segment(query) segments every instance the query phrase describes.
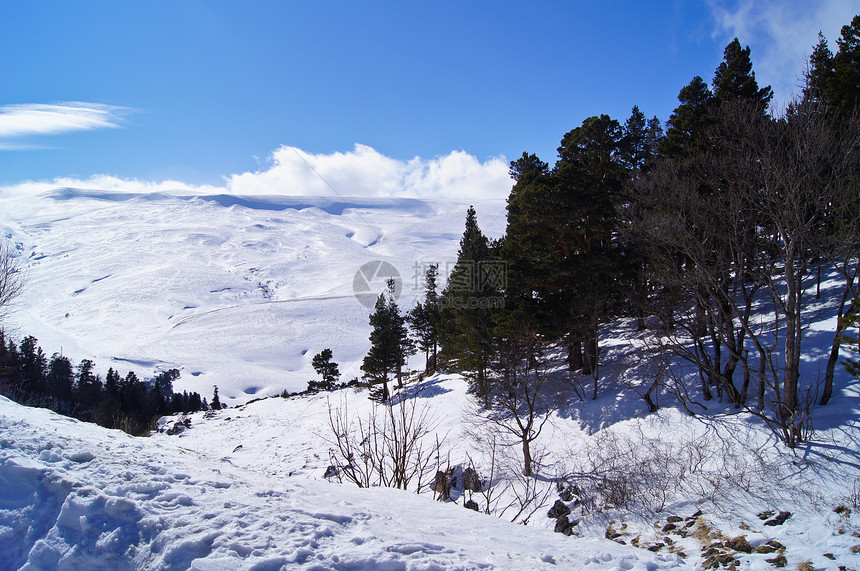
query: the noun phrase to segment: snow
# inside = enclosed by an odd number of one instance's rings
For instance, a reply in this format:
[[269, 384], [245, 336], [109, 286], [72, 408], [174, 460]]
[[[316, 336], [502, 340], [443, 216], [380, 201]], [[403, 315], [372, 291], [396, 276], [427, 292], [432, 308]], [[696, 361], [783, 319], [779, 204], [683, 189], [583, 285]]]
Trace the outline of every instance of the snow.
[[[280, 407], [282, 416], [291, 401], [272, 399], [253, 413], [223, 424], [242, 427], [229, 442], [211, 441], [227, 448], [240, 439], [249, 452], [220, 458], [194, 451], [209, 438], [133, 438], [123, 433], [68, 419], [45, 410], [25, 408], [0, 397], [0, 528], [0, 553], [4, 553], [3, 569], [279, 569], [284, 568], [333, 569], [595, 569], [652, 570], [682, 567], [684, 563], [675, 556], [657, 555], [603, 539], [571, 539], [540, 528], [524, 527], [405, 491], [378, 488], [362, 489], [284, 473], [282, 465], [268, 473], [251, 458], [273, 442], [273, 433], [289, 434], [289, 425], [262, 427], [256, 438], [250, 428], [262, 416]], [[303, 456], [307, 451], [267, 451], [270, 457]], [[215, 437], [216, 427], [211, 433], [202, 428], [198, 433]]]
[[[35, 336], [48, 355], [61, 351], [75, 362], [92, 358], [102, 375], [112, 366], [123, 374], [132, 369], [142, 378], [152, 378], [157, 371], [178, 367], [183, 375], [175, 388], [211, 397], [213, 385], [218, 385], [222, 401], [237, 405], [256, 397], [301, 390], [316, 376], [310, 364], [314, 354], [331, 347], [345, 379], [362, 376], [359, 367], [368, 347], [369, 309], [356, 301], [352, 279], [363, 263], [382, 260], [398, 269], [404, 285], [399, 304], [408, 310], [423, 293], [424, 265], [439, 262], [441, 273], [455, 261], [467, 205], [406, 199], [251, 196], [216, 195], [196, 196], [181, 192], [139, 193], [62, 188], [35, 194], [20, 190], [0, 189], [0, 232], [17, 246], [28, 276], [27, 292], [6, 331]], [[497, 201], [477, 206], [486, 231], [504, 232], [504, 203]], [[381, 277], [374, 285], [381, 291], [385, 284]]]
[[[624, 318], [603, 327], [600, 397], [595, 401], [577, 400], [562, 366], [549, 372], [562, 401], [533, 447], [540, 468], [532, 491], [545, 497], [530, 514], [516, 515], [516, 499], [525, 492], [516, 446], [494, 447], [462, 377], [442, 374], [407, 384], [397, 398], [428, 410], [434, 427], [424, 440], [443, 442], [437, 468], [473, 466], [499, 490], [489, 515], [463, 509], [469, 495], [459, 487], [448, 502], [435, 501], [431, 490], [363, 489], [325, 477], [333, 444], [329, 415], [345, 409], [351, 419], [367, 418], [373, 409], [365, 391], [350, 389], [289, 399], [264, 397], [302, 389], [316, 376], [310, 364], [314, 354], [330, 346], [345, 380], [360, 376], [359, 366], [368, 346], [369, 310], [353, 296], [353, 278], [364, 263], [384, 261], [396, 267], [404, 283], [399, 305], [408, 308], [421, 294], [425, 264], [439, 262], [442, 276], [456, 257], [467, 205], [409, 199], [343, 199], [96, 191], [63, 188], [35, 194], [0, 188], [0, 230], [16, 247], [27, 271], [28, 285], [5, 329], [14, 337], [33, 334], [48, 354], [60, 350], [74, 361], [93, 359], [102, 375], [108, 367], [150, 378], [161, 369], [180, 368], [174, 390], [197, 391], [210, 398], [214, 384], [231, 409], [190, 415], [190, 429], [137, 438], [0, 399], [0, 569], [540, 569], [649, 569], [701, 568], [712, 546], [743, 536], [753, 549], [778, 540], [789, 569], [808, 561], [814, 569], [860, 569], [860, 431], [860, 386], [838, 367], [832, 404], [813, 410], [813, 438], [794, 451], [786, 450], [762, 421], [711, 400], [707, 413], [692, 418], [667, 394], [660, 395], [660, 410], [652, 415], [635, 391], [650, 375], [645, 335]], [[597, 485], [601, 478], [630, 485], [637, 495], [625, 506], [572, 507], [579, 522], [572, 537], [552, 532], [556, 521], [545, 514], [558, 497], [555, 481], [578, 481], [586, 504], [608, 493]], [[831, 341], [838, 282], [824, 281], [821, 298], [804, 328], [803, 378], [818, 378]], [[503, 201], [476, 203], [480, 228], [495, 238], [505, 230]], [[766, 570], [778, 553], [742, 553], [726, 548], [737, 556], [737, 569]], [[671, 517], [688, 532], [664, 531]], [[781, 511], [792, 514], [783, 523], [769, 524]], [[476, 492], [481, 511], [492, 501]]]

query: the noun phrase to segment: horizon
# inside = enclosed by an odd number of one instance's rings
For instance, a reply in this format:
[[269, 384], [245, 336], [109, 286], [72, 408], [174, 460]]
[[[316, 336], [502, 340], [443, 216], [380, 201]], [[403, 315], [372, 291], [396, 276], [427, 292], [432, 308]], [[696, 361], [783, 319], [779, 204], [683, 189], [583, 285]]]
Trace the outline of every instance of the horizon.
[[527, 151], [552, 164], [560, 138], [589, 116], [606, 113], [623, 124], [634, 105], [664, 124], [677, 104], [677, 93], [697, 74], [709, 82], [733, 36], [750, 47], [757, 80], [774, 88], [777, 110], [795, 94], [806, 60], [821, 30], [834, 50], [839, 31], [860, 9], [856, 0], [828, 0], [811, 9], [807, 3], [769, 0], [715, 1], [679, 2], [654, 8], [627, 1], [611, 6], [544, 2], [526, 7], [507, 3], [489, 8], [448, 3], [426, 7], [392, 5], [369, 8], [336, 2], [310, 6], [263, 2], [248, 7], [194, 2], [156, 5], [155, 9], [105, 2], [74, 6], [60, 4], [12, 6], [3, 32], [8, 48], [0, 57], [0, 69], [10, 81], [0, 108], [0, 189], [33, 186], [155, 190], [169, 188], [199, 193], [268, 194], [481, 200], [506, 197], [511, 187], [507, 163]]

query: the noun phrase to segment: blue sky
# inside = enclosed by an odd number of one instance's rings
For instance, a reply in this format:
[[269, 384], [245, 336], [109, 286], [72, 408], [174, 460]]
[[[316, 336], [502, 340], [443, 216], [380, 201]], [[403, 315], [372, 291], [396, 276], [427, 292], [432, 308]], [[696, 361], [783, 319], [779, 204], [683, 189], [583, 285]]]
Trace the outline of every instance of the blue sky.
[[342, 193], [374, 193], [373, 187], [387, 184], [377, 172], [351, 190], [350, 182], [380, 168], [396, 178], [385, 192], [396, 193], [406, 185], [414, 195], [456, 180], [467, 186], [489, 169], [497, 182], [483, 193], [494, 194], [506, 162], [529, 150], [552, 164], [560, 137], [590, 115], [606, 113], [623, 122], [634, 104], [665, 122], [675, 105], [678, 91], [697, 74], [710, 81], [726, 44], [735, 36], [750, 47], [760, 84], [773, 84], [780, 102], [788, 98], [820, 29], [834, 47], [839, 28], [860, 11], [860, 0], [793, 0], [546, 2], [214, 2], [210, 1], [112, 2], [7, 2], [0, 25], [0, 186], [62, 178], [83, 181], [105, 174], [117, 181], [173, 181], [230, 188], [293, 192], [307, 177], [269, 171], [314, 167], [319, 173], [342, 182]]

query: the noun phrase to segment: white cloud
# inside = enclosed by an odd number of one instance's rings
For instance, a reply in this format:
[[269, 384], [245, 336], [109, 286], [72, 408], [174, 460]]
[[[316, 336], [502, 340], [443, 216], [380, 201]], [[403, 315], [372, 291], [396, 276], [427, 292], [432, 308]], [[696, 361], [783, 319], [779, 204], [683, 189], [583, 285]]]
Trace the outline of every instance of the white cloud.
[[751, 46], [754, 70], [760, 86], [771, 85], [775, 92], [774, 104], [778, 109], [791, 99], [792, 94], [798, 94], [808, 57], [818, 40], [817, 35], [819, 31], [823, 32], [833, 51], [842, 26], [848, 24], [858, 12], [857, 0], [709, 0], [709, 5], [717, 26], [714, 36], [727, 42], [737, 36], [742, 45]]
[[118, 127], [121, 116], [130, 110], [127, 108], [101, 104], [81, 102], [64, 102], [53, 104], [22, 104], [0, 106], [0, 138], [12, 138], [33, 135], [50, 135], [76, 131]]
[[505, 158], [492, 158], [484, 162], [463, 151], [454, 151], [433, 159], [414, 158], [406, 162], [385, 156], [369, 146], [357, 144], [352, 152], [326, 154], [309, 154], [294, 147], [282, 146], [272, 154], [273, 165], [267, 170], [238, 174], [227, 178], [228, 189], [234, 194], [273, 194], [315, 196], [339, 196], [406, 197], [468, 201], [473, 199], [506, 197], [512, 185]]
[[173, 180], [166, 180], [157, 182], [143, 181], [136, 179], [126, 179], [108, 175], [97, 175], [84, 179], [62, 177], [47, 181], [29, 181], [6, 187], [0, 188], [0, 192], [9, 195], [15, 194], [26, 196], [47, 192], [60, 188], [73, 188], [83, 190], [94, 190], [111, 192], [134, 193], [152, 193], [161, 192], [173, 194], [197, 195], [225, 193], [225, 188], [205, 185], [199, 186]]
[[368, 146], [356, 144], [353, 151], [328, 154], [310, 154], [296, 148], [283, 146], [272, 152], [270, 168], [264, 170], [231, 175], [225, 179], [225, 187], [192, 185], [174, 180], [151, 182], [105, 175], [97, 175], [86, 179], [58, 178], [51, 181], [27, 182], [1, 189], [5, 193], [18, 193], [30, 195], [64, 187], [93, 190], [140, 193], [161, 192], [202, 195], [217, 194], [352, 197], [400, 197], [447, 200], [466, 203], [470, 201], [507, 198], [513, 183], [508, 174], [508, 165], [504, 157], [492, 158], [484, 162], [463, 151], [457, 151], [429, 160], [418, 157], [405, 161], [390, 158]]

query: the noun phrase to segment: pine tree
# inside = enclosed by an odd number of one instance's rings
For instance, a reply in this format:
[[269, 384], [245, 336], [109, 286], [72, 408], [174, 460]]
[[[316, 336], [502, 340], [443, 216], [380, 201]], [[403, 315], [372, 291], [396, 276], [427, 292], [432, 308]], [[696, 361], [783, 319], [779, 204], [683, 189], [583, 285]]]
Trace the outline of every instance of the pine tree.
[[423, 303], [418, 301], [415, 306], [408, 314], [407, 320], [416, 337], [418, 347], [425, 353], [425, 372], [435, 371], [437, 356], [439, 312], [439, 297], [437, 291], [438, 264], [430, 264], [425, 273], [425, 291]]
[[661, 145], [661, 154], [676, 157], [689, 153], [697, 148], [704, 147], [706, 131], [713, 122], [712, 110], [714, 103], [714, 97], [707, 84], [700, 76], [695, 76], [689, 84], [680, 90], [678, 97], [680, 104], [669, 118], [666, 136]]
[[392, 304], [389, 299], [392, 291], [380, 293], [375, 305], [374, 310], [369, 319], [372, 330], [370, 336], [371, 346], [361, 366], [365, 378], [372, 383], [382, 383], [382, 390], [371, 395], [381, 402], [388, 402], [390, 395], [388, 384], [391, 375], [394, 374], [401, 362], [400, 341], [398, 337], [397, 320], [391, 309], [396, 308], [396, 304]]
[[765, 114], [768, 104], [774, 95], [770, 86], [759, 88], [753, 72], [749, 46], [743, 49], [738, 39], [734, 38], [726, 47], [724, 51], [724, 61], [720, 63], [715, 72], [713, 83], [713, 91], [714, 97], [719, 104], [738, 101], [753, 102]]
[[[314, 384], [315, 390], [318, 386], [320, 390], [332, 390], [335, 386], [340, 376], [340, 374], [337, 363], [332, 362], [333, 353], [329, 347], [314, 356], [312, 360], [312, 365], [314, 369], [322, 378], [321, 382]], [[311, 389], [311, 385], [314, 381], [310, 381], [307, 388]]]
[[112, 368], [109, 368], [108, 372], [105, 378], [104, 391], [107, 398], [119, 398], [120, 383], [121, 379], [119, 373]]
[[851, 24], [842, 27], [840, 36], [837, 40], [838, 50], [833, 59], [833, 74], [830, 93], [831, 98], [835, 104], [846, 112], [851, 112], [860, 100], [860, 15], [853, 17]]
[[493, 300], [499, 297], [499, 270], [503, 270], [501, 261], [492, 250], [489, 241], [479, 228], [475, 210], [471, 205], [467, 210], [464, 233], [461, 239], [457, 261], [449, 276], [448, 281], [440, 299], [440, 354], [444, 358], [452, 361], [453, 366], [471, 377], [472, 391], [480, 396], [486, 404], [489, 396], [487, 371], [493, 354], [493, 320], [491, 307]]
[[85, 359], [79, 364], [77, 374], [76, 394], [77, 400], [81, 405], [85, 411], [93, 411], [100, 401], [102, 392], [102, 382], [100, 378], [93, 373], [94, 364], [90, 359]]
[[19, 386], [25, 392], [32, 396], [30, 398], [37, 398], [47, 393], [45, 379], [45, 374], [47, 366], [47, 360], [41, 348], [37, 344], [37, 339], [32, 336], [27, 336], [22, 341], [20, 345], [20, 382]]
[[68, 358], [57, 353], [53, 353], [48, 366], [47, 379], [48, 393], [57, 400], [67, 404], [66, 413], [71, 412], [70, 405], [73, 398], [74, 370], [71, 362]]
[[219, 397], [217, 385], [214, 385], [214, 391], [212, 400], [209, 407], [213, 410], [219, 410], [223, 408]]
[[805, 82], [803, 97], [804, 101], [811, 103], [826, 103], [830, 98], [834, 85], [834, 57], [823, 34], [819, 31], [818, 42], [809, 58], [806, 70], [804, 74]]

